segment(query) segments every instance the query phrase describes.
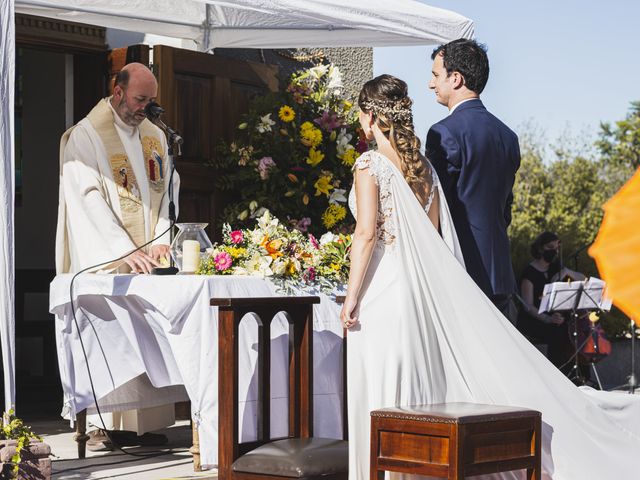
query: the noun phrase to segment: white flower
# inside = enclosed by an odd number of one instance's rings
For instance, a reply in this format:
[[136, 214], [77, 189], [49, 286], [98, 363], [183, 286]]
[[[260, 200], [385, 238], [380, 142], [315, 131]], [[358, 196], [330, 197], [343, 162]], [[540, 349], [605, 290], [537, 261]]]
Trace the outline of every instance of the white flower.
[[338, 67], [332, 66], [329, 70], [328, 75], [327, 90], [335, 90], [335, 94], [338, 95], [340, 94], [340, 90], [343, 86], [341, 73]]
[[336, 152], [338, 156], [342, 156], [347, 150], [355, 148], [349, 143], [353, 137], [351, 134], [347, 134], [345, 128], [342, 128], [337, 136], [336, 141]]
[[270, 276], [274, 274], [270, 267], [273, 259], [269, 256], [262, 256], [257, 252], [252, 255], [252, 257], [245, 262], [245, 269], [249, 275], [260, 276]]
[[346, 203], [347, 199], [345, 195], [346, 191], [345, 189], [334, 189], [329, 198], [329, 203], [335, 204], [342, 203]]
[[260, 122], [256, 127], [257, 131], [260, 133], [271, 132], [272, 130], [271, 126], [272, 127], [276, 123], [270, 118], [271, 114], [272, 113], [269, 113], [265, 115], [260, 117]]
[[323, 245], [336, 241], [339, 237], [331, 232], [327, 232], [321, 236], [319, 240], [320, 245]]
[[[278, 219], [271, 216], [270, 212], [265, 208], [258, 220], [258, 226], [260, 230], [272, 236], [276, 231], [279, 224]], [[257, 210], [260, 211], [261, 209]]]
[[281, 259], [277, 259], [274, 263], [272, 267], [274, 274], [278, 275], [282, 275], [285, 273], [286, 267], [287, 266], [286, 262]]
[[265, 235], [263, 231], [259, 229], [256, 229], [250, 232], [251, 239], [252, 244], [260, 244]]
[[329, 65], [318, 65], [309, 69], [309, 72], [314, 78], [319, 79], [325, 75], [329, 69]]

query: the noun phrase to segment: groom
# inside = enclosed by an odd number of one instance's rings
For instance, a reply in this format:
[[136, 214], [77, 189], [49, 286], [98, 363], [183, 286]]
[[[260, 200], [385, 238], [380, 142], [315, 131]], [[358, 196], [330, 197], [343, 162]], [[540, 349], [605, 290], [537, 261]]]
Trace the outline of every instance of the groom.
[[482, 290], [510, 320], [510, 295], [517, 290], [511, 261], [507, 229], [511, 220], [512, 189], [516, 172], [520, 164], [518, 136], [497, 118], [487, 111], [479, 97], [487, 83], [489, 72], [489, 64], [485, 48], [473, 40], [459, 39], [438, 47], [432, 54], [433, 66], [429, 88], [435, 91], [437, 102], [449, 108], [449, 115], [431, 127], [428, 133], [426, 145], [426, 156], [432, 163], [440, 179], [456, 228], [468, 273]]

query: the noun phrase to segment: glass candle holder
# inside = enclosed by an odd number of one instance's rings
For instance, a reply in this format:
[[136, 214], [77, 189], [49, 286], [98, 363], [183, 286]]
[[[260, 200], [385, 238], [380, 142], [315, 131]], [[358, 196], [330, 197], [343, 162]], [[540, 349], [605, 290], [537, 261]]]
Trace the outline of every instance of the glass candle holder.
[[212, 248], [212, 244], [204, 229], [209, 224], [205, 223], [177, 223], [178, 231], [170, 247], [170, 252], [176, 266], [180, 272], [189, 273], [194, 273], [198, 268], [202, 259], [206, 254], [208, 249]]

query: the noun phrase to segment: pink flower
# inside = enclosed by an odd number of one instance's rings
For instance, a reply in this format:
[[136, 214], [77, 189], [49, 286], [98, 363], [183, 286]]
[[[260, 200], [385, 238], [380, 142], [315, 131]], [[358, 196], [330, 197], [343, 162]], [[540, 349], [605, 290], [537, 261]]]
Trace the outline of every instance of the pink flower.
[[215, 268], [219, 271], [224, 271], [231, 267], [232, 263], [232, 259], [231, 255], [227, 252], [220, 252], [215, 255], [214, 260]]
[[314, 234], [309, 233], [308, 235], [310, 243], [312, 244], [314, 248], [319, 249], [320, 249], [320, 245], [316, 238], [312, 235]]
[[303, 274], [303, 280], [307, 282], [311, 282], [315, 281], [316, 276], [316, 272], [314, 267], [309, 267]]
[[230, 231], [230, 238], [232, 243], [237, 245], [238, 244], [242, 243], [244, 240], [244, 236], [242, 231], [240, 230]]
[[329, 133], [333, 130], [341, 126], [342, 126], [342, 122], [334, 112], [324, 111], [321, 117], [316, 118], [313, 122], [318, 125], [324, 130]]
[[303, 217], [297, 222], [296, 227], [297, 229], [302, 232], [306, 232], [311, 224], [311, 219], [308, 217]]
[[264, 180], [268, 179], [269, 175], [269, 170], [277, 165], [271, 157], [262, 157], [259, 161], [257, 168], [261, 179]]

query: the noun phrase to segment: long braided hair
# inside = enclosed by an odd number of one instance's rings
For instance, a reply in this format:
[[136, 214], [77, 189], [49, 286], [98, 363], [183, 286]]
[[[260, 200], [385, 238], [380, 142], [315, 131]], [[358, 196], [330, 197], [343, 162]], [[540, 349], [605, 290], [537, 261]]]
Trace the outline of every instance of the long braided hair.
[[432, 186], [431, 169], [427, 169], [426, 158], [420, 153], [421, 143], [415, 133], [411, 107], [413, 102], [408, 95], [408, 88], [405, 82], [391, 75], [383, 74], [365, 83], [360, 92], [358, 100], [358, 105], [362, 111], [373, 114], [373, 118], [381, 131], [388, 139], [392, 147], [400, 159], [404, 177], [416, 196], [424, 203]]

